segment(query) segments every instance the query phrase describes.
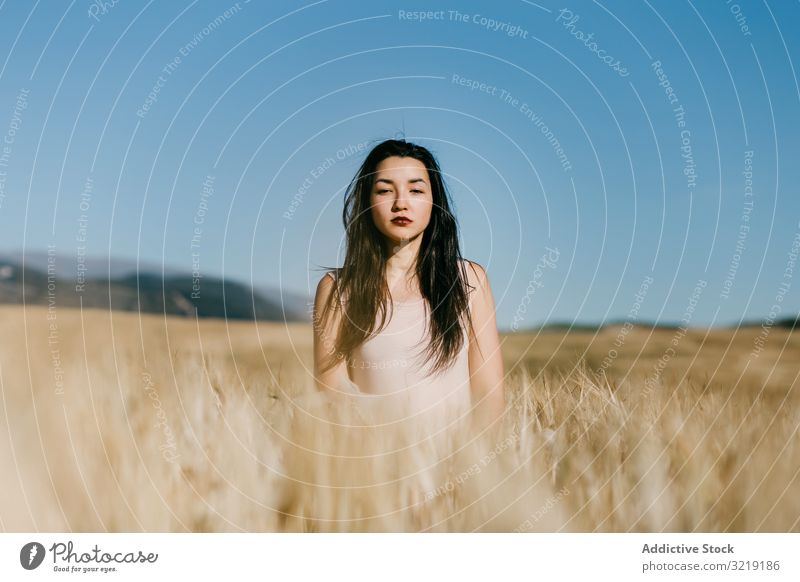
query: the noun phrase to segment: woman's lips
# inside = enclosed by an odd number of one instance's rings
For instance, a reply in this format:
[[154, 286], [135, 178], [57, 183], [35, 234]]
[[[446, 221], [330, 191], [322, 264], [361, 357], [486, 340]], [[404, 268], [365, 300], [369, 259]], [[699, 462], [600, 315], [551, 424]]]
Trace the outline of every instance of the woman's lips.
[[411, 224], [413, 221], [407, 218], [396, 218], [391, 221], [394, 224], [401, 226], [405, 226]]

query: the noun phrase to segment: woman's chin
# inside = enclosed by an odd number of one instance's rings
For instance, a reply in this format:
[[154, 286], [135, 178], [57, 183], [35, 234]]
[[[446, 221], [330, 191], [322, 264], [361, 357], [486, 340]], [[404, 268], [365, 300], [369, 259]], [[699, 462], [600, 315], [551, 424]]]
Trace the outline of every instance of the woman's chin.
[[406, 228], [399, 228], [395, 227], [386, 231], [385, 235], [388, 240], [396, 244], [408, 244], [418, 237], [423, 232], [411, 231]]

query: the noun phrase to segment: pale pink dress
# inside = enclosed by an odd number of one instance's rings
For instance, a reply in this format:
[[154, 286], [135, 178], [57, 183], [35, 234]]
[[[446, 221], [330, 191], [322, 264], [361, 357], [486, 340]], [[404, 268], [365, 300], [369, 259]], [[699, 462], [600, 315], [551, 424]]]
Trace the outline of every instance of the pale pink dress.
[[[426, 300], [418, 299], [407, 302], [394, 302], [388, 306], [386, 327], [379, 333], [372, 335], [354, 351], [348, 369], [348, 376], [364, 397], [379, 399], [381, 408], [390, 410], [394, 419], [412, 418], [422, 422], [430, 428], [446, 426], [466, 417], [471, 407], [468, 353], [468, 340], [462, 326], [465, 340], [462, 348], [449, 368], [432, 373], [433, 362], [425, 360], [424, 350], [430, 340], [428, 329], [430, 308]], [[380, 322], [380, 313], [376, 317], [376, 330]]]

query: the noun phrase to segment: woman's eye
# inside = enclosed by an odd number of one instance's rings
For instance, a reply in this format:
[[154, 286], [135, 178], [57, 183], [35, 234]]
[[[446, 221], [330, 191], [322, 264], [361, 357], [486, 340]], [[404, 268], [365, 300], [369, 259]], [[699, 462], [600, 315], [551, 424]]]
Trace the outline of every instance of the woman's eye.
[[[387, 189], [386, 189], [376, 190], [376, 194], [390, 193], [392, 191]], [[424, 191], [417, 189], [411, 191], [412, 193], [419, 194], [424, 194]]]

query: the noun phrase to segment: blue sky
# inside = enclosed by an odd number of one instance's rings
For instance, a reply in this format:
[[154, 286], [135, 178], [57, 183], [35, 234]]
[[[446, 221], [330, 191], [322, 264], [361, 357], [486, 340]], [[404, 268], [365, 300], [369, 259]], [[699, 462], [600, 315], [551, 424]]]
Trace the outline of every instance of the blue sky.
[[463, 254], [488, 268], [501, 330], [553, 321], [599, 322], [613, 319], [679, 321], [691, 307], [689, 325], [716, 325], [765, 318], [776, 303], [782, 317], [800, 311], [800, 270], [791, 263], [793, 243], [800, 234], [799, 154], [800, 102], [797, 75], [800, 4], [793, 2], [457, 2], [148, 2], [3, 2], [0, 11], [0, 132], [6, 148], [0, 176], [0, 248], [42, 251], [52, 244], [65, 257], [115, 255], [312, 295], [322, 266], [341, 264], [343, 249], [341, 214], [344, 189], [372, 145], [400, 134], [431, 149], [438, 157], [457, 210]]

